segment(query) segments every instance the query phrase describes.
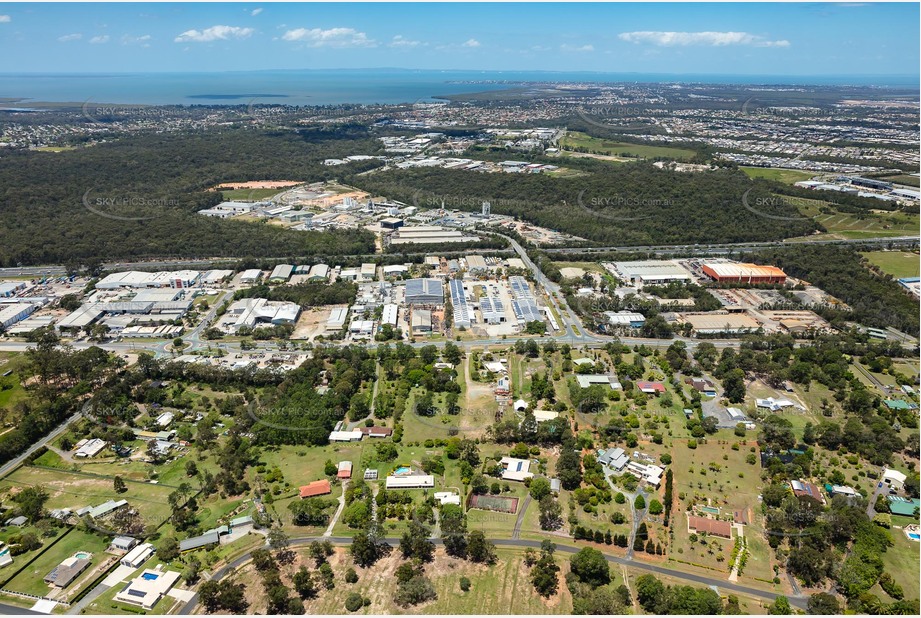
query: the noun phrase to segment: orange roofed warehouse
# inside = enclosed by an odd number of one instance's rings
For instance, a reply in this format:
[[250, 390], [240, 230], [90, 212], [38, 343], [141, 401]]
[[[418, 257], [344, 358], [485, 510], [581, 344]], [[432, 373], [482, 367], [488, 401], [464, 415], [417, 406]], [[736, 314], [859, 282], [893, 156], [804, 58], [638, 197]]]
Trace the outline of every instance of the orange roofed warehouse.
[[783, 284], [786, 280], [786, 274], [779, 268], [772, 266], [766, 266], [748, 263], [713, 262], [703, 264], [702, 269], [705, 274], [717, 282], [736, 282], [752, 284]]

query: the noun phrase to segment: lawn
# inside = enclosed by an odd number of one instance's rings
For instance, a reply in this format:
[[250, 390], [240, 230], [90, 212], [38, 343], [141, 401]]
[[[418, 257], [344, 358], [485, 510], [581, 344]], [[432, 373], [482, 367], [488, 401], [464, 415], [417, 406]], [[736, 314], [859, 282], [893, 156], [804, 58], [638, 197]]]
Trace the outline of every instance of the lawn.
[[42, 547], [36, 550], [32, 551], [13, 557], [13, 563], [0, 568], [0, 587], [2, 587], [4, 582], [32, 559], [43, 552], [55, 539], [67, 529], [64, 528], [58, 529], [53, 537], [44, 537], [42, 531], [33, 526], [16, 527], [10, 526], [8, 527], [0, 527], [0, 542], [7, 543], [11, 537], [31, 533], [37, 535], [42, 543]]
[[48, 573], [65, 559], [80, 551], [92, 552], [91, 564], [84, 573], [75, 580], [74, 584], [78, 583], [93, 569], [109, 556], [104, 553], [109, 544], [107, 539], [99, 535], [83, 532], [77, 529], [72, 529], [58, 542], [54, 546], [47, 549], [5, 586], [8, 590], [41, 596], [47, 595], [51, 588], [42, 580]]
[[810, 179], [813, 175], [812, 173], [789, 169], [750, 167], [741, 167], [739, 168], [752, 179], [762, 178], [787, 184], [792, 185], [797, 182]]
[[566, 136], [561, 142], [561, 148], [584, 148], [589, 151], [609, 155], [642, 158], [664, 158], [685, 161], [693, 159], [697, 154], [694, 150], [664, 146], [658, 146], [620, 142], [592, 137], [582, 132], [568, 132]]
[[919, 263], [919, 254], [911, 252], [889, 251], [874, 251], [861, 254], [882, 271], [896, 278], [917, 277], [921, 274], [921, 263]]
[[895, 580], [904, 590], [906, 599], [917, 599], [919, 595], [919, 559], [921, 552], [918, 542], [909, 540], [905, 535], [902, 530], [892, 529], [891, 533], [894, 543], [882, 556], [886, 571], [890, 573]]

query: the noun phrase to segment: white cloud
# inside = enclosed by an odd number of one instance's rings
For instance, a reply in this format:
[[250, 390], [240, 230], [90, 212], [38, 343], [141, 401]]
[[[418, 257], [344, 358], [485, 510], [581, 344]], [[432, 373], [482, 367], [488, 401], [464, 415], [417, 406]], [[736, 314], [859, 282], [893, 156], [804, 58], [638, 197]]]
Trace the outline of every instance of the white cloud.
[[463, 42], [462, 47], [471, 48], [477, 48], [481, 46], [481, 43], [475, 39], [471, 38], [464, 43]]
[[594, 51], [593, 45], [589, 44], [578, 46], [566, 44], [562, 44], [559, 49], [564, 52], [590, 52]]
[[69, 34], [58, 37], [58, 42], [68, 42], [77, 41], [82, 39], [82, 34], [78, 33], [72, 33], [74, 34]]
[[424, 46], [428, 44], [419, 41], [407, 39], [401, 35], [395, 35], [388, 47], [399, 48], [414, 48], [420, 46]]
[[152, 35], [143, 35], [136, 37], [128, 35], [123, 35], [121, 38], [121, 42], [123, 45], [138, 44], [142, 45], [144, 47], [150, 47], [149, 43], [152, 39]]
[[262, 8], [257, 8], [253, 10], [252, 9], [251, 16], [253, 16], [254, 17], [258, 15], [263, 12], [264, 9]]
[[102, 44], [107, 43], [110, 39], [110, 35], [99, 35], [91, 38], [89, 41], [90, 44]]
[[221, 25], [216, 25], [200, 31], [194, 29], [183, 32], [175, 38], [175, 42], [211, 42], [219, 40], [244, 39], [249, 37], [254, 33], [254, 29], [241, 27]]
[[8, 15], [3, 14], [5, 15], [0, 15], [0, 23], [8, 23], [12, 21], [11, 17]]
[[683, 32], [648, 31], [622, 32], [617, 36], [624, 41], [637, 44], [651, 44], [659, 46], [718, 46], [741, 45], [760, 47], [786, 47], [790, 45], [789, 41], [783, 40], [772, 41], [746, 32]]
[[336, 48], [359, 47], [373, 47], [377, 45], [376, 41], [367, 37], [366, 33], [357, 31], [352, 28], [332, 28], [324, 30], [319, 28], [310, 29], [300, 28], [286, 31], [281, 38], [286, 41], [306, 43], [310, 47], [327, 47]]

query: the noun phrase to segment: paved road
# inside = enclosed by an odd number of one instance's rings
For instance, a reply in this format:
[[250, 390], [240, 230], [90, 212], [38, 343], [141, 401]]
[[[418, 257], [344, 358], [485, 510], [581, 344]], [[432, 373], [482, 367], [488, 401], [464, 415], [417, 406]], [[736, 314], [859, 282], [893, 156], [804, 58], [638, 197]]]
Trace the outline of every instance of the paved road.
[[[607, 562], [647, 571], [731, 592], [748, 595], [772, 603], [779, 594], [702, 575], [687, 573], [666, 567], [608, 554], [604, 554]], [[239, 568], [250, 560], [250, 553], [247, 552], [215, 572], [211, 579], [218, 581]], [[353, 540], [349, 537], [308, 537], [292, 539], [290, 543], [291, 547], [308, 545], [315, 540], [328, 540], [337, 545], [350, 545]], [[540, 549], [542, 542], [534, 540], [510, 539], [492, 539], [496, 546], [507, 547]], [[178, 612], [183, 615], [189, 615], [193, 613], [198, 604], [198, 595], [196, 595]], [[807, 599], [801, 596], [788, 597], [791, 606], [805, 610]], [[582, 548], [557, 544], [557, 552], [575, 554]], [[395, 547], [399, 545], [399, 538], [386, 538], [384, 542]], [[442, 545], [441, 539], [431, 539], [434, 544]]]
[[46, 615], [46, 614], [28, 609], [11, 605], [0, 603], [0, 615]]
[[0, 478], [4, 477], [24, 462], [28, 457], [47, 443], [53, 441], [60, 435], [66, 431], [68, 426], [83, 414], [83, 408], [64, 421], [50, 433], [29, 448], [17, 457], [0, 467]]

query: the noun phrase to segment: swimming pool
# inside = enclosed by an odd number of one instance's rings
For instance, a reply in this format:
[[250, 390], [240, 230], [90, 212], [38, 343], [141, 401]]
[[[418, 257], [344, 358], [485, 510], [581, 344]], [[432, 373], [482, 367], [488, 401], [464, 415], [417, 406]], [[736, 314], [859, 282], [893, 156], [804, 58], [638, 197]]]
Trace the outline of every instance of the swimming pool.
[[146, 572], [142, 574], [142, 578], [145, 580], [152, 581], [158, 579], [159, 575], [159, 574], [156, 573]]
[[704, 507], [700, 507], [700, 510], [707, 513], [712, 514], [718, 515], [720, 513], [720, 509], [715, 507], [705, 506]]
[[87, 552], [78, 552], [74, 554], [74, 557], [78, 559], [89, 559], [91, 556], [91, 554]]
[[908, 537], [914, 540], [921, 540], [921, 534], [917, 533], [908, 533]]
[[411, 473], [411, 468], [407, 466], [400, 466], [394, 470], [394, 475], [405, 475]]

